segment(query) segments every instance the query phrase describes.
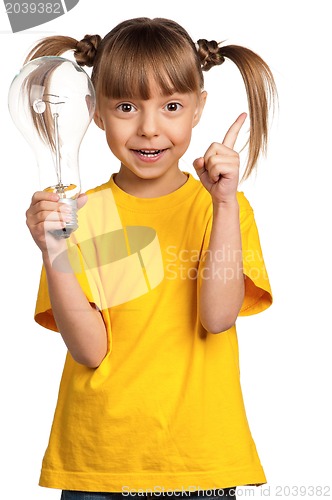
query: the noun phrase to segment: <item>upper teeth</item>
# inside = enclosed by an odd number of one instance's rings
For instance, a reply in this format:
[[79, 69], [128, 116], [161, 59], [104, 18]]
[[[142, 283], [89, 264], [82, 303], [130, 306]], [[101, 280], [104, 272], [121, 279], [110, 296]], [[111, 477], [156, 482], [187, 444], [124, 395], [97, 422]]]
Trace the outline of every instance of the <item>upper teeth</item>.
[[142, 153], [147, 154], [155, 154], [160, 152], [160, 150], [138, 150]]

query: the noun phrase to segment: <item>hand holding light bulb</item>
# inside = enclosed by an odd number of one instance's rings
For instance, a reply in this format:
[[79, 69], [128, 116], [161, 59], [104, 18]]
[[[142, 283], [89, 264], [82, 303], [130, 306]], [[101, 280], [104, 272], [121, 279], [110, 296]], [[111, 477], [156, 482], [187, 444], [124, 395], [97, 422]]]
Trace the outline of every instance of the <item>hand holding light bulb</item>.
[[[61, 57], [51, 57], [47, 56], [33, 60], [26, 64], [12, 82], [9, 92], [9, 109], [14, 122], [34, 150], [39, 172], [40, 185], [45, 194], [36, 194], [31, 203], [29, 215], [42, 220], [44, 213], [45, 229], [58, 238], [66, 238], [78, 227], [76, 214], [77, 202], [81, 189], [78, 158], [81, 141], [92, 119], [95, 108], [95, 92], [89, 76], [75, 63]], [[57, 202], [62, 205], [60, 218]], [[54, 216], [49, 212], [54, 210]], [[64, 225], [60, 219], [65, 220]]]
[[[67, 249], [66, 237], [61, 235], [67, 224], [71, 222], [72, 218], [71, 207], [61, 201], [60, 195], [46, 191], [38, 191], [33, 194], [30, 205], [26, 213], [26, 217], [27, 225], [35, 242], [45, 256], [47, 256], [52, 261], [58, 254]], [[77, 199], [77, 210], [83, 207], [87, 200], [86, 194], [81, 194]]]

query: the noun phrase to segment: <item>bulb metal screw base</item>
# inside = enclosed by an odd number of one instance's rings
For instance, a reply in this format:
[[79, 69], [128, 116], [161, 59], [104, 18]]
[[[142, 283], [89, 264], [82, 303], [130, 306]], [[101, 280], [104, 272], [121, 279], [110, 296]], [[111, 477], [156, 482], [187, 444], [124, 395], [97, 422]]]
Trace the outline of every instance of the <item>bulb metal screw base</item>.
[[58, 203], [64, 203], [70, 206], [72, 211], [71, 212], [71, 220], [65, 223], [66, 224], [65, 228], [64, 228], [57, 230], [51, 231], [51, 234], [58, 239], [64, 238], [68, 238], [71, 234], [73, 232], [78, 228], [77, 215], [77, 201], [76, 199], [66, 198], [61, 198]]

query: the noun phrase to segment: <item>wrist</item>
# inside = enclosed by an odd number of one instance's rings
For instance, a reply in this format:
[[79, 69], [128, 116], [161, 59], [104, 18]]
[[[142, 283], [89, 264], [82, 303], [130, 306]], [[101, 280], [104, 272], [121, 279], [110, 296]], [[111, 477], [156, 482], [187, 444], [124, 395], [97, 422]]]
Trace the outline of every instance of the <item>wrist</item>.
[[44, 266], [46, 270], [58, 271], [67, 273], [72, 271], [70, 261], [68, 254], [66, 242], [64, 240], [61, 245], [56, 248], [48, 248], [42, 251], [42, 258]]
[[222, 213], [229, 212], [227, 213], [235, 212], [239, 213], [239, 206], [238, 201], [236, 196], [232, 198], [230, 198], [222, 202], [213, 202], [213, 211], [214, 215], [219, 215], [217, 214]]

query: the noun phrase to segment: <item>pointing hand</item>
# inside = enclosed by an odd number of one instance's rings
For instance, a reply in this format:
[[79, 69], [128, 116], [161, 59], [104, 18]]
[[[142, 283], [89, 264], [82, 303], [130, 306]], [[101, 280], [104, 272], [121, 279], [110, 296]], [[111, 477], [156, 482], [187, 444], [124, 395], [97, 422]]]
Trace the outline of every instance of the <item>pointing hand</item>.
[[239, 179], [239, 171], [240, 163], [239, 154], [233, 149], [239, 133], [247, 117], [247, 113], [242, 113], [232, 125], [227, 132], [222, 143], [212, 143], [203, 157], [196, 159], [193, 164], [196, 171], [204, 187], [210, 192], [213, 202], [217, 204], [233, 201], [236, 195]]

